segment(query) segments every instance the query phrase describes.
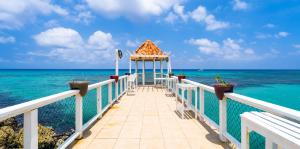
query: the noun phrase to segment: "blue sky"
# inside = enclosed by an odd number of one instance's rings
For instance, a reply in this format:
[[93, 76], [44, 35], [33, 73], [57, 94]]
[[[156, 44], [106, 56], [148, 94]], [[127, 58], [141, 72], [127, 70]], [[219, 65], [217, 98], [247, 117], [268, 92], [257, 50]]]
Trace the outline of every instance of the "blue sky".
[[[164, 51], [172, 53], [172, 62], [173, 68], [220, 69], [234, 69], [300, 69], [300, 2], [296, 0], [272, 0], [267, 1], [257, 0], [230, 0], [226, 1], [210, 0], [150, 0], [100, 0], [79, 0], [75, 1], [69, 0], [54, 1], [44, 0], [28, 0], [24, 1], [16, 0], [0, 0], [0, 68], [71, 68], [110, 68], [114, 67], [112, 54], [115, 48], [124, 50], [135, 50], [137, 46], [147, 39], [151, 39]], [[128, 56], [126, 55], [121, 61], [120, 68], [128, 68]]]

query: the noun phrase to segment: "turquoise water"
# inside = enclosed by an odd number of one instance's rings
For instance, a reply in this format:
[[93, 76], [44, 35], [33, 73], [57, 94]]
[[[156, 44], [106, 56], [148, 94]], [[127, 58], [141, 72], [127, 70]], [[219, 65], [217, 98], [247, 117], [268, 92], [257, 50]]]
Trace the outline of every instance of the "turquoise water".
[[[185, 74], [188, 79], [210, 85], [214, 84], [214, 76], [218, 74], [222, 76], [226, 81], [234, 83], [236, 86], [234, 92], [290, 108], [300, 110], [300, 70], [206, 70], [202, 71], [196, 70], [174, 70], [174, 74]], [[0, 106], [1, 108], [32, 100], [53, 94], [68, 90], [68, 82], [74, 80], [88, 80], [91, 84], [108, 79], [110, 75], [114, 74], [114, 70], [0, 70]], [[74, 97], [71, 97], [66, 100], [54, 103], [39, 109], [39, 122], [45, 125], [53, 127], [59, 133], [74, 130], [75, 110], [75, 106]], [[259, 111], [259, 110], [249, 106], [241, 104], [229, 99], [227, 102], [228, 115], [227, 120], [228, 131], [235, 139], [240, 140], [240, 114], [246, 111]], [[92, 90], [84, 97], [83, 106], [83, 112], [84, 124], [96, 114], [96, 91]], [[218, 124], [219, 123], [218, 110], [218, 100], [214, 94], [205, 91], [205, 114]], [[264, 138], [256, 134], [251, 134], [252, 148], [258, 149], [257, 146], [261, 147], [264, 142]], [[108, 85], [102, 86], [102, 109], [108, 105]], [[149, 69], [145, 76], [151, 81], [152, 74]], [[115, 84], [113, 84], [112, 91], [113, 98], [115, 101]], [[122, 76], [128, 70], [120, 70]], [[120, 95], [120, 83], [118, 93]], [[195, 95], [193, 91], [193, 99], [195, 99]], [[197, 98], [199, 101], [199, 93]], [[185, 92], [185, 97], [187, 96]]]

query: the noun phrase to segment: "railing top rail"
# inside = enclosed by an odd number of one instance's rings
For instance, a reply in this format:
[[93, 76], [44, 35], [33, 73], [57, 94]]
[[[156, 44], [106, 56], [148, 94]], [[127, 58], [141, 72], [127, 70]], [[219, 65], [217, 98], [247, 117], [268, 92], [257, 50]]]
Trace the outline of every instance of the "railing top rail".
[[[295, 110], [281, 106], [267, 102], [249, 97], [234, 93], [225, 93], [225, 95], [226, 97], [241, 103], [257, 108], [261, 110], [267, 111], [267, 112], [282, 116], [290, 118], [300, 122], [300, 111]], [[215, 92], [213, 87], [196, 82], [186, 79], [181, 80], [186, 83], [189, 83], [198, 86], [203, 89], [213, 93]]]
[[[0, 109], [0, 121], [2, 121], [8, 118], [16, 116], [30, 111], [36, 109], [50, 104], [64, 99], [79, 94], [79, 90], [68, 90], [70, 91], [66, 91], [48, 96], [33, 100], [15, 105], [8, 107]], [[110, 80], [103, 81], [98, 83], [92, 84], [88, 86], [88, 90], [91, 90], [106, 84], [108, 84], [115, 81], [114, 79], [108, 79]], [[123, 77], [124, 76], [120, 77], [123, 78]]]
[[0, 110], [0, 121], [2, 121], [6, 119], [11, 117], [16, 116], [23, 113], [28, 112], [30, 111], [38, 108], [55, 102], [75, 95], [79, 93], [79, 90], [70, 90], [68, 91], [67, 91], [52, 95], [44, 97], [34, 100], [19, 104], [1, 109]]

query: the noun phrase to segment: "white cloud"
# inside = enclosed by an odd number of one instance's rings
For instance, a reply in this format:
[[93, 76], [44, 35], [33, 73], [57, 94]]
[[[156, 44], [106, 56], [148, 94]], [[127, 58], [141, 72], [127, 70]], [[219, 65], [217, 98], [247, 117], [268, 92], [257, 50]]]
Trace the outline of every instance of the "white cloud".
[[205, 19], [206, 26], [206, 30], [211, 31], [215, 30], [222, 29], [229, 27], [229, 23], [220, 21], [217, 21], [213, 15], [208, 15]]
[[129, 0], [123, 1], [125, 0], [100, 0], [102, 1], [96, 0], [86, 0], [87, 3], [90, 8], [106, 17], [110, 17], [113, 18], [122, 16], [125, 17], [133, 19], [135, 17], [143, 17], [154, 16], [158, 16], [167, 11], [175, 4], [176, 4], [180, 1], [178, 0]]
[[182, 20], [187, 21], [188, 17], [189, 16], [185, 14], [184, 10], [184, 6], [177, 4], [176, 3], [173, 7], [173, 10]]
[[260, 33], [256, 33], [256, 38], [259, 39], [265, 39], [273, 37], [271, 34]]
[[73, 48], [80, 47], [83, 43], [83, 41], [79, 33], [76, 31], [75, 30], [61, 27], [56, 27], [58, 28], [53, 28], [40, 33], [40, 34], [34, 36], [34, 38], [39, 45], [46, 46], [51, 46], [69, 48]]
[[206, 25], [206, 30], [211, 31], [221, 29], [227, 28], [229, 27], [229, 23], [221, 21], [216, 20], [214, 15], [210, 14], [208, 14], [206, 8], [204, 6], [200, 6], [191, 12], [189, 14], [192, 19], [197, 22], [204, 22]]
[[15, 42], [15, 37], [11, 36], [6, 37], [4, 36], [0, 36], [0, 44], [13, 43]]
[[76, 13], [75, 16], [75, 21], [78, 22], [83, 22], [83, 23], [88, 25], [92, 20], [94, 17], [87, 7], [86, 5], [76, 5], [75, 8]]
[[276, 26], [274, 24], [270, 23], [266, 24], [262, 27], [269, 28], [274, 28]]
[[136, 49], [137, 45], [138, 47], [141, 42], [137, 40], [131, 41], [133, 40], [127, 40], [126, 45], [128, 47], [135, 47]]
[[288, 36], [290, 34], [287, 32], [279, 32], [275, 34], [261, 33], [256, 33], [256, 38], [259, 39], [275, 38], [284, 38]]
[[297, 44], [293, 45], [294, 48], [296, 48], [300, 49], [300, 44]]
[[215, 41], [211, 41], [205, 38], [200, 38], [202, 39], [191, 39], [187, 42], [190, 44], [198, 46], [198, 48], [202, 53], [209, 54], [218, 54], [220, 49], [220, 45], [216, 42]]
[[205, 7], [204, 6], [200, 6], [198, 7], [190, 13], [190, 17], [196, 21], [197, 22], [199, 22], [204, 21], [207, 16], [207, 12]]
[[192, 39], [188, 40], [188, 43], [192, 45], [196, 45], [201, 53], [205, 54], [209, 56], [220, 58], [228, 60], [251, 60], [260, 58], [257, 56], [254, 50], [250, 48], [245, 48], [240, 45], [241, 41], [230, 39], [232, 38], [228, 38], [222, 41], [222, 43], [219, 43], [215, 41], [211, 41], [211, 40], [204, 38], [200, 38], [202, 39]]
[[175, 22], [178, 18], [178, 16], [172, 12], [169, 12], [167, 16], [164, 20], [167, 22], [172, 24], [175, 23]]
[[233, 3], [233, 9], [236, 10], [245, 10], [249, 8], [249, 4], [241, 0], [234, 0]]
[[277, 38], [283, 38], [288, 36], [289, 34], [290, 33], [286, 32], [281, 31], [283, 32], [279, 32], [274, 36]]
[[68, 11], [62, 8], [61, 7], [50, 3], [50, 1], [38, 0], [23, 0], [1, 0], [0, 3], [0, 28], [11, 29], [23, 27], [24, 23], [30, 22], [34, 20], [36, 16], [41, 15], [48, 15], [52, 13], [58, 14], [59, 15], [64, 16], [68, 15]]
[[34, 56], [40, 56], [47, 57], [51, 59], [57, 59], [68, 62], [87, 63], [99, 63], [104, 62], [111, 57], [113, 53], [113, 49], [114, 49], [117, 43], [113, 39], [111, 34], [100, 31], [96, 31], [89, 37], [87, 41], [84, 41], [79, 33], [73, 29], [67, 28], [58, 27], [44, 31], [34, 37], [37, 43], [42, 46], [46, 46], [50, 47], [50, 50], [38, 51], [32, 51], [27, 54]]

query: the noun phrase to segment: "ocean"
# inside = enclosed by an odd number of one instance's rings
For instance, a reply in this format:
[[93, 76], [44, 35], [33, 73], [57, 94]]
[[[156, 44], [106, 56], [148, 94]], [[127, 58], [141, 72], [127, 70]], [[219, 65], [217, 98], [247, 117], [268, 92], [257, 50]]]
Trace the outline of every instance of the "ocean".
[[[298, 110], [300, 110], [300, 70], [177, 70], [173, 70], [175, 74], [185, 74], [188, 79], [209, 85], [214, 84], [214, 77], [219, 74], [226, 81], [236, 84], [234, 92], [283, 106]], [[88, 80], [91, 84], [108, 79], [110, 75], [114, 74], [114, 70], [101, 69], [103, 70], [0, 70], [0, 108], [2, 108], [53, 94], [68, 90], [68, 82], [74, 80]], [[120, 75], [124, 74], [129, 70], [120, 70]], [[152, 77], [151, 70], [147, 70], [149, 78]]]
[[[172, 71], [176, 74], [182, 74], [186, 75], [188, 79], [209, 85], [215, 84], [214, 79], [215, 75], [220, 75], [226, 81], [236, 84], [234, 92], [279, 105], [297, 110], [300, 110], [300, 70], [179, 70], [177, 69]], [[0, 70], [0, 108], [6, 107], [32, 100], [57, 93], [69, 90], [68, 82], [74, 80], [86, 80], [90, 81], [90, 84], [109, 79], [109, 76], [114, 74], [114, 69], [106, 70], [102, 69], [100, 70]], [[75, 108], [74, 97], [66, 100], [55, 103], [39, 109], [39, 123], [52, 127], [58, 133], [70, 132], [74, 130]], [[96, 91], [92, 91], [84, 98], [83, 109], [84, 123], [86, 122], [96, 114], [96, 99], [95, 101]], [[147, 70], [146, 77], [152, 78], [151, 70]], [[120, 75], [126, 74], [124, 73], [129, 71], [128, 70], [120, 70]], [[103, 101], [101, 105], [107, 105], [107, 101]], [[102, 89], [107, 92], [107, 86]], [[19, 119], [22, 120], [22, 114]], [[237, 138], [239, 138], [239, 134], [237, 134]]]

